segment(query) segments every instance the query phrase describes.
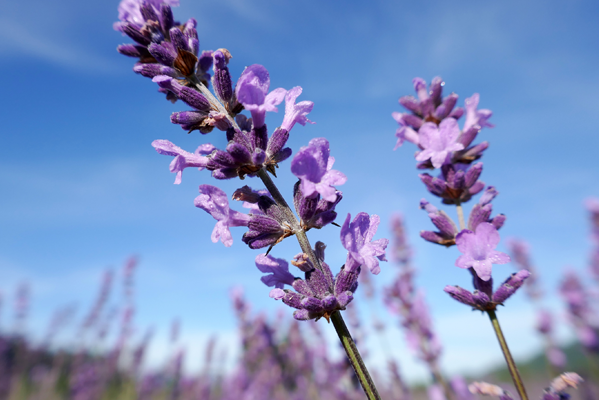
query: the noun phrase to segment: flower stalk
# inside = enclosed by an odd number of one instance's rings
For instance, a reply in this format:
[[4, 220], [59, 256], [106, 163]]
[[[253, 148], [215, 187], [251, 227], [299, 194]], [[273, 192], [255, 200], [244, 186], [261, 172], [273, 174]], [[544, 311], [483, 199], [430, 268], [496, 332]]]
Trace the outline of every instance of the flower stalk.
[[350, 362], [366, 395], [369, 400], [377, 399], [381, 399], [381, 398], [371, 377], [356, 346], [339, 311], [332, 314], [331, 319]]
[[487, 313], [491, 321], [494, 330], [505, 358], [511, 376], [521, 399], [522, 400], [528, 400], [528, 398], [522, 379], [520, 376], [518, 369], [514, 361], [501, 328], [495, 312], [494, 310], [488, 310]]

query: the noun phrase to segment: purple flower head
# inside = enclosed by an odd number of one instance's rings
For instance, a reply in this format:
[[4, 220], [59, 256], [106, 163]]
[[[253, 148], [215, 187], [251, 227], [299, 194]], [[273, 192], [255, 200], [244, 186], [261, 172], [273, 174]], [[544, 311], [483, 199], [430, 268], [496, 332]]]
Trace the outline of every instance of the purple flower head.
[[492, 128], [494, 125], [486, 121], [492, 116], [492, 112], [487, 109], [483, 109], [477, 110], [478, 105], [479, 101], [479, 94], [475, 93], [469, 98], [465, 99], [466, 118], [463, 130], [468, 131], [472, 127], [476, 125], [482, 128], [484, 127], [488, 127]]
[[443, 211], [439, 210], [423, 198], [420, 203], [420, 208], [425, 210], [433, 223], [440, 231], [421, 231], [420, 236], [427, 241], [449, 247], [455, 244], [456, 235], [458, 234], [458, 228], [451, 218]]
[[459, 233], [456, 238], [456, 243], [459, 251], [463, 254], [456, 260], [455, 265], [460, 268], [473, 268], [476, 273], [482, 280], [486, 281], [491, 278], [492, 264], [504, 264], [510, 262], [509, 256], [504, 253], [495, 250], [500, 240], [499, 234], [494, 226], [489, 223], [485, 222], [478, 225], [475, 231], [464, 230]]
[[249, 215], [248, 231], [242, 236], [242, 241], [247, 244], [250, 248], [255, 249], [276, 245], [284, 239], [294, 234], [291, 223], [286, 217], [277, 204], [269, 196], [259, 196], [257, 204], [261, 213], [253, 213]]
[[444, 164], [448, 162], [452, 152], [464, 149], [463, 145], [457, 142], [460, 132], [456, 119], [451, 118], [447, 118], [440, 122], [439, 126], [431, 122], [424, 123], [419, 131], [419, 144], [424, 150], [416, 154], [416, 160], [423, 162], [430, 159], [434, 168], [439, 168]]
[[301, 191], [306, 198], [315, 198], [320, 194], [325, 201], [334, 202], [337, 200], [337, 191], [334, 186], [344, 184], [347, 179], [344, 174], [336, 170], [331, 170], [334, 163], [334, 158], [330, 157], [329, 142], [324, 138], [315, 138], [310, 141], [308, 147], [302, 147], [294, 157], [291, 163], [291, 172], [301, 180]]
[[205, 156], [214, 152], [214, 146], [207, 144], [200, 145], [193, 154], [185, 151], [167, 140], [154, 140], [152, 145], [158, 153], [175, 157], [169, 167], [171, 172], [177, 174], [174, 184], [181, 184], [182, 173], [185, 168], [192, 167], [198, 167], [198, 171], [203, 169], [207, 166], [209, 159]]
[[[157, 12], [159, 12], [161, 8], [161, 4], [163, 3], [169, 6], [179, 6], [179, 0], [122, 0], [119, 4], [118, 9], [120, 21], [132, 23], [140, 27], [144, 24], [146, 19], [142, 16], [141, 7], [142, 3], [145, 3], [153, 8]], [[114, 26], [115, 30], [122, 31], [122, 27], [117, 22]]]
[[471, 199], [472, 196], [479, 193], [485, 186], [484, 182], [477, 180], [482, 172], [483, 163], [478, 163], [471, 166], [466, 164], [452, 163], [450, 164], [444, 164], [441, 168], [441, 172], [439, 176], [435, 178], [427, 173], [419, 175], [425, 185], [428, 191], [437, 196], [442, 198], [444, 204], [456, 204], [457, 202], [464, 203]]
[[506, 280], [495, 292], [492, 298], [493, 302], [500, 304], [503, 303], [510, 297], [523, 285], [525, 280], [531, 275], [529, 271], [525, 270], [521, 270], [518, 272], [513, 274], [509, 277]]
[[335, 208], [342, 198], [342, 194], [340, 191], [336, 191], [336, 201], [330, 202], [325, 199], [321, 199], [318, 193], [316, 197], [310, 198], [304, 197], [301, 187], [301, 181], [298, 181], [294, 186], [294, 205], [298, 215], [300, 218], [300, 223], [303, 229], [306, 231], [312, 228], [319, 229], [335, 220], [337, 215]]
[[351, 271], [355, 271], [360, 266], [364, 265], [375, 275], [380, 272], [379, 261], [387, 261], [385, 257], [385, 250], [389, 242], [388, 238], [371, 241], [378, 228], [380, 221], [378, 214], [370, 216], [366, 213], [362, 212], [357, 214], [353, 221], [350, 224], [351, 214], [348, 215], [341, 229], [341, 243], [348, 252], [345, 268]]
[[[324, 261], [324, 251], [325, 245], [321, 242], [316, 242], [315, 254], [319, 262], [320, 267], [316, 269], [306, 255], [302, 254], [298, 255], [292, 263], [305, 272], [305, 279], [295, 278], [292, 282], [293, 290], [278, 288], [271, 290], [269, 296], [277, 300], [281, 300], [290, 307], [298, 309], [294, 312], [294, 319], [301, 320], [318, 319], [324, 316], [328, 321], [332, 313], [338, 310], [344, 310], [347, 305], [353, 298], [353, 294], [357, 288], [357, 283], [359, 271], [349, 271], [343, 268], [337, 276], [333, 277], [329, 267]], [[288, 284], [290, 277], [287, 272], [282, 279], [272, 277], [279, 282]]]
[[397, 112], [393, 112], [392, 116], [396, 121], [399, 125], [395, 135], [397, 137], [397, 141], [395, 146], [394, 151], [401, 146], [404, 142], [406, 140], [413, 143], [417, 145], [419, 140], [417, 131], [411, 127], [406, 124], [408, 124], [406, 116], [412, 114], [405, 114]]
[[265, 254], [261, 254], [256, 257], [255, 261], [257, 268], [262, 272], [271, 274], [261, 277], [261, 281], [268, 286], [282, 289], [286, 285], [293, 285], [295, 277], [288, 272], [288, 263], [283, 259], [279, 259]]
[[267, 111], [272, 112], [278, 112], [277, 106], [282, 102], [286, 94], [286, 90], [282, 88], [278, 88], [269, 93], [270, 81], [269, 74], [264, 66], [257, 64], [253, 64], [245, 69], [238, 80], [235, 91], [239, 102], [248, 110], [251, 111], [254, 128], [259, 128], [264, 126], [265, 115]]
[[488, 186], [476, 205], [475, 204], [470, 213], [467, 225], [469, 230], [475, 230], [480, 223], [487, 222], [492, 224], [496, 229], [500, 229], [504, 224], [507, 217], [503, 214], [499, 214], [492, 218], [491, 219], [492, 207], [491, 201], [500, 193], [492, 186]]
[[285, 96], [285, 116], [281, 128], [290, 131], [296, 123], [300, 123], [303, 127], [307, 123], [314, 124], [314, 122], [309, 120], [306, 115], [312, 111], [314, 103], [310, 101], [302, 101], [298, 103], [294, 103], [302, 92], [302, 88], [300, 86], [296, 86], [288, 91]]
[[200, 185], [199, 190], [201, 194], [194, 201], [195, 206], [204, 210], [209, 213], [212, 217], [218, 221], [214, 228], [211, 238], [214, 244], [219, 240], [227, 247], [231, 247], [233, 240], [229, 228], [239, 226], [248, 226], [251, 217], [231, 209], [229, 207], [227, 196], [221, 189], [210, 185]]

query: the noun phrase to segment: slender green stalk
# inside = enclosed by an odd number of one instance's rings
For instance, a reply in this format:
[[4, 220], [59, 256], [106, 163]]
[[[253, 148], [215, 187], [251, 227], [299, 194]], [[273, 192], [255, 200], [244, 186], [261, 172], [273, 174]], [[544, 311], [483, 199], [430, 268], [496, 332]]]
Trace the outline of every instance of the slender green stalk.
[[516, 365], [513, 359], [506, 341], [497, 318], [495, 311], [491, 310], [487, 311], [498, 340], [506, 361], [510, 373], [517, 390], [520, 396], [521, 400], [529, 400], [522, 380]]
[[460, 202], [458, 201], [456, 204], [456, 211], [457, 211], [460, 228], [460, 230], [464, 230], [466, 226], [464, 217], [463, 208]]
[[331, 319], [341, 342], [352, 365], [360, 383], [362, 386], [366, 395], [369, 400], [379, 399], [380, 400], [381, 398], [370, 375], [350, 334], [340, 312], [336, 311], [331, 315]]
[[[339, 311], [335, 311], [331, 316], [331, 319], [350, 362], [366, 395], [369, 400], [380, 400], [380, 396], [371, 377]], [[315, 255], [307, 236], [287, 203], [265, 169], [261, 169], [257, 174], [260, 178], [276, 202], [285, 214], [297, 238], [303, 253], [307, 254], [309, 258], [317, 269], [323, 270], [320, 262]]]

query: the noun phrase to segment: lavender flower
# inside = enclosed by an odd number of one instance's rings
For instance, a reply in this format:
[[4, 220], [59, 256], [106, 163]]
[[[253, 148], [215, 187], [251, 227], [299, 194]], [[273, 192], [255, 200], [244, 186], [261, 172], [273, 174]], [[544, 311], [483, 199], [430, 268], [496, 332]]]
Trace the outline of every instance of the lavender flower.
[[500, 240], [499, 234], [494, 226], [489, 223], [485, 222], [478, 225], [475, 231], [464, 230], [459, 233], [456, 238], [456, 243], [459, 251], [463, 253], [456, 261], [455, 265], [463, 269], [472, 268], [481, 279], [486, 281], [491, 278], [492, 264], [504, 264], [510, 262], [509, 256], [504, 253], [494, 250]]
[[342, 194], [340, 191], [336, 191], [336, 196], [335, 201], [331, 202], [321, 198], [319, 192], [316, 197], [309, 198], [304, 195], [301, 189], [301, 181], [298, 181], [294, 186], [294, 205], [297, 213], [300, 219], [300, 226], [306, 231], [312, 228], [320, 229], [324, 226], [333, 222], [336, 218], [337, 214], [335, 210], [336, 205], [342, 200]]
[[347, 179], [344, 174], [336, 170], [332, 170], [335, 159], [330, 157], [329, 142], [324, 138], [315, 138], [310, 141], [308, 147], [302, 147], [294, 157], [291, 163], [291, 172], [301, 180], [301, 191], [306, 198], [313, 198], [320, 194], [325, 201], [334, 202], [337, 200], [337, 192], [334, 185], [340, 185], [345, 183]]
[[294, 103], [302, 92], [302, 89], [299, 85], [287, 91], [285, 98], [286, 105], [285, 108], [285, 116], [281, 128], [289, 132], [297, 122], [304, 126], [306, 123], [315, 124], [305, 116], [313, 110], [313, 102], [309, 101], [302, 101], [298, 103]]
[[215, 148], [210, 144], [204, 144], [199, 146], [193, 154], [185, 151], [167, 140], [156, 140], [151, 143], [159, 154], [174, 156], [175, 157], [171, 163], [169, 168], [171, 172], [177, 174], [174, 184], [181, 184], [182, 173], [185, 168], [192, 167], [196, 167], [200, 170], [204, 169], [208, 164], [209, 159], [206, 155], [211, 154]]
[[209, 185], [200, 185], [199, 190], [201, 194], [194, 201], [196, 207], [200, 208], [207, 212], [218, 221], [213, 230], [211, 238], [212, 242], [215, 243], [220, 240], [226, 247], [231, 247], [233, 240], [229, 228], [237, 226], [248, 226], [250, 220], [250, 216], [238, 212], [229, 208], [228, 200], [226, 194], [219, 188]]
[[464, 131], [466, 131], [473, 127], [477, 125], [481, 127], [489, 127], [491, 128], [495, 126], [487, 121], [492, 116], [492, 112], [487, 109], [477, 109], [479, 102], [480, 97], [478, 93], [474, 93], [470, 98], [465, 99], [465, 104], [466, 114], [464, 126]]
[[380, 272], [379, 261], [387, 261], [385, 257], [385, 250], [389, 242], [388, 238], [371, 241], [378, 228], [380, 221], [379, 215], [368, 216], [367, 213], [362, 212], [357, 214], [353, 221], [350, 224], [351, 214], [348, 215], [341, 229], [341, 241], [343, 245], [348, 251], [345, 268], [351, 271], [356, 271], [360, 266], [364, 265], [375, 275]]
[[[253, 123], [255, 128], [261, 128], [264, 124], [265, 115], [267, 111], [278, 111], [276, 106], [282, 102], [287, 91], [282, 88], [278, 88], [269, 93], [270, 79], [268, 71], [262, 65], [254, 64], [246, 68], [239, 79], [236, 86], [235, 92], [239, 101], [243, 104], [244, 108], [251, 112]], [[290, 131], [290, 129], [285, 130]]]
[[265, 254], [261, 254], [256, 257], [255, 262], [257, 267], [261, 272], [270, 273], [270, 275], [266, 275], [261, 278], [262, 282], [268, 286], [282, 289], [284, 285], [293, 285], [295, 278], [293, 275], [288, 272], [288, 263], [283, 259], [279, 259]]
[[420, 208], [426, 210], [430, 219], [439, 230], [438, 232], [430, 231], [421, 231], [420, 236], [427, 241], [449, 247], [455, 244], [456, 235], [458, 234], [458, 228], [451, 218], [443, 211], [439, 210], [424, 199], [420, 200]]
[[436, 178], [426, 173], [419, 175], [419, 176], [429, 192], [443, 199], [443, 204], [460, 204], [466, 202], [481, 191], [485, 186], [484, 182], [477, 180], [482, 171], [482, 163], [478, 163], [471, 166], [464, 164], [446, 164], [441, 166], [441, 174]]
[[419, 145], [425, 149], [416, 155], [416, 160], [422, 162], [430, 159], [434, 168], [438, 168], [450, 161], [450, 155], [452, 152], [464, 149], [464, 145], [457, 142], [460, 131], [456, 120], [452, 118], [447, 118], [442, 121], [438, 127], [436, 124], [429, 122], [423, 124], [419, 131]]
[[[359, 269], [352, 271], [344, 267], [334, 279], [329, 267], [324, 261], [324, 253], [325, 245], [321, 242], [316, 242], [315, 253], [323, 269], [317, 269], [305, 254], [300, 253], [292, 263], [305, 273], [305, 279], [295, 279], [290, 285], [295, 290], [276, 288], [271, 290], [270, 297], [282, 301], [289, 306], [298, 310], [294, 312], [294, 318], [299, 320], [319, 319], [323, 317], [329, 321], [331, 314], [338, 310], [344, 310], [347, 305], [353, 298], [353, 294], [357, 288]], [[285, 278], [277, 281], [289, 285], [289, 277], [285, 273]]]
[[292, 236], [295, 232], [292, 226], [293, 222], [288, 220], [287, 216], [275, 202], [269, 196], [259, 196], [256, 202], [260, 212], [253, 212], [249, 215], [248, 230], [243, 236], [242, 241], [247, 244], [250, 248], [255, 249], [261, 248], [269, 246], [272, 247], [287, 237]]
[[504, 281], [493, 294], [492, 291], [492, 280], [478, 282], [479, 277], [474, 277], [475, 285], [478, 289], [473, 293], [458, 286], [445, 286], [444, 291], [457, 301], [472, 307], [474, 309], [482, 311], [494, 311], [498, 305], [502, 304], [518, 290], [523, 284], [526, 279], [531, 275], [527, 270], [522, 270], [513, 274]]

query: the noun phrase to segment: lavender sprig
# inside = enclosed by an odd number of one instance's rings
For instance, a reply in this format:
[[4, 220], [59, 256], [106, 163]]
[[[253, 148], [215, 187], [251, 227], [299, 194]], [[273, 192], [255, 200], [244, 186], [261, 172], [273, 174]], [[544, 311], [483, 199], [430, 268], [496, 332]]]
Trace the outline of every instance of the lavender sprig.
[[[290, 169], [300, 180], [294, 191], [294, 205], [299, 216], [298, 220], [268, 174], [274, 175], [279, 163], [290, 157], [292, 149], [284, 147], [295, 124], [313, 123], [306, 116], [312, 109], [314, 103], [307, 101], [295, 102], [302, 90], [299, 86], [289, 89], [278, 88], [270, 91], [270, 78], [267, 69], [257, 64], [247, 67], [234, 86], [228, 65], [232, 57], [226, 48], [200, 53], [195, 19], [181, 26], [174, 22], [169, 3], [158, 5], [148, 0], [123, 0], [120, 7], [121, 22], [114, 26], [138, 44], [118, 46], [120, 53], [140, 59], [134, 71], [152, 79], [171, 101], [181, 100], [194, 110], [173, 113], [170, 121], [189, 131], [198, 130], [205, 135], [215, 128], [226, 133], [228, 144], [225, 150], [217, 149], [209, 143], [201, 145], [193, 154], [183, 150], [166, 140], [158, 140], [151, 143], [159, 153], [174, 157], [169, 169], [177, 175], [175, 183], [180, 183], [183, 170], [190, 167], [211, 171], [215, 179], [259, 177], [271, 196], [258, 195], [246, 186], [235, 192], [234, 199], [257, 205], [248, 216], [231, 210], [224, 192], [214, 186], [202, 185], [195, 205], [209, 213], [218, 221], [211, 236], [214, 242], [221, 240], [227, 247], [233, 243], [229, 227], [248, 226], [242, 240], [252, 249], [268, 247], [267, 253], [258, 257], [255, 262], [261, 271], [272, 273], [262, 280], [272, 287], [271, 296], [297, 309], [293, 316], [300, 320], [324, 318], [332, 320], [349, 358], [368, 397], [373, 400], [379, 396], [339, 312], [352, 300], [361, 266], [366, 266], [374, 275], [380, 271], [379, 261], [385, 261], [386, 239], [372, 240], [378, 226], [378, 217], [360, 212], [351, 223], [349, 214], [341, 230], [342, 245], [348, 250], [347, 261], [335, 278], [324, 260], [324, 245], [318, 244], [314, 252], [306, 235], [307, 230], [322, 227], [333, 222], [336, 216], [334, 209], [342, 194], [334, 187], [345, 182], [346, 176], [332, 168], [335, 158], [330, 157], [329, 144], [325, 138], [313, 139], [294, 156]], [[296, 236], [302, 250], [295, 263], [305, 274], [305, 279], [295, 279], [288, 271], [286, 261], [267, 256], [274, 246], [289, 236]], [[282, 123], [269, 138], [265, 121], [266, 112], [275, 112], [284, 98], [285, 102], [285, 115]], [[212, 64], [214, 73], [211, 81], [214, 94], [208, 89], [208, 69]], [[240, 114], [244, 109], [249, 110], [252, 118]], [[295, 291], [282, 288], [289, 284]]]
[[458, 287], [448, 286], [444, 289], [455, 299], [472, 307], [486, 312], [489, 316], [513, 379], [522, 400], [528, 400], [525, 389], [500, 327], [495, 312], [497, 304], [501, 304], [515, 292], [529, 275], [526, 271], [513, 275], [493, 294], [492, 283], [492, 265], [510, 262], [509, 256], [495, 249], [500, 239], [498, 232], [505, 222], [505, 216], [501, 214], [491, 218], [492, 208], [491, 202], [498, 193], [494, 186], [488, 186], [477, 203], [472, 209], [466, 223], [462, 204], [484, 189], [485, 184], [478, 180], [482, 171], [482, 163], [472, 163], [481, 158], [488, 146], [487, 142], [472, 144], [483, 127], [494, 127], [488, 121], [492, 114], [490, 110], [478, 109], [479, 97], [477, 93], [465, 101], [465, 121], [463, 127], [459, 128], [458, 121], [464, 114], [464, 109], [454, 107], [459, 97], [453, 93], [446, 97], [442, 97], [443, 80], [436, 76], [427, 89], [425, 80], [415, 77], [413, 82], [417, 97], [403, 96], [398, 101], [408, 112], [391, 114], [398, 124], [396, 149], [407, 140], [418, 147], [415, 157], [418, 169], [441, 169], [437, 178], [426, 173], [419, 175], [428, 191], [441, 199], [444, 204], [455, 205], [458, 217], [458, 225], [444, 212], [439, 210], [425, 200], [421, 200], [421, 208], [425, 209], [438, 231], [424, 231], [420, 234], [425, 240], [449, 247], [455, 244], [462, 255], [456, 260], [455, 266], [469, 270], [472, 275], [475, 289], [474, 293]]

